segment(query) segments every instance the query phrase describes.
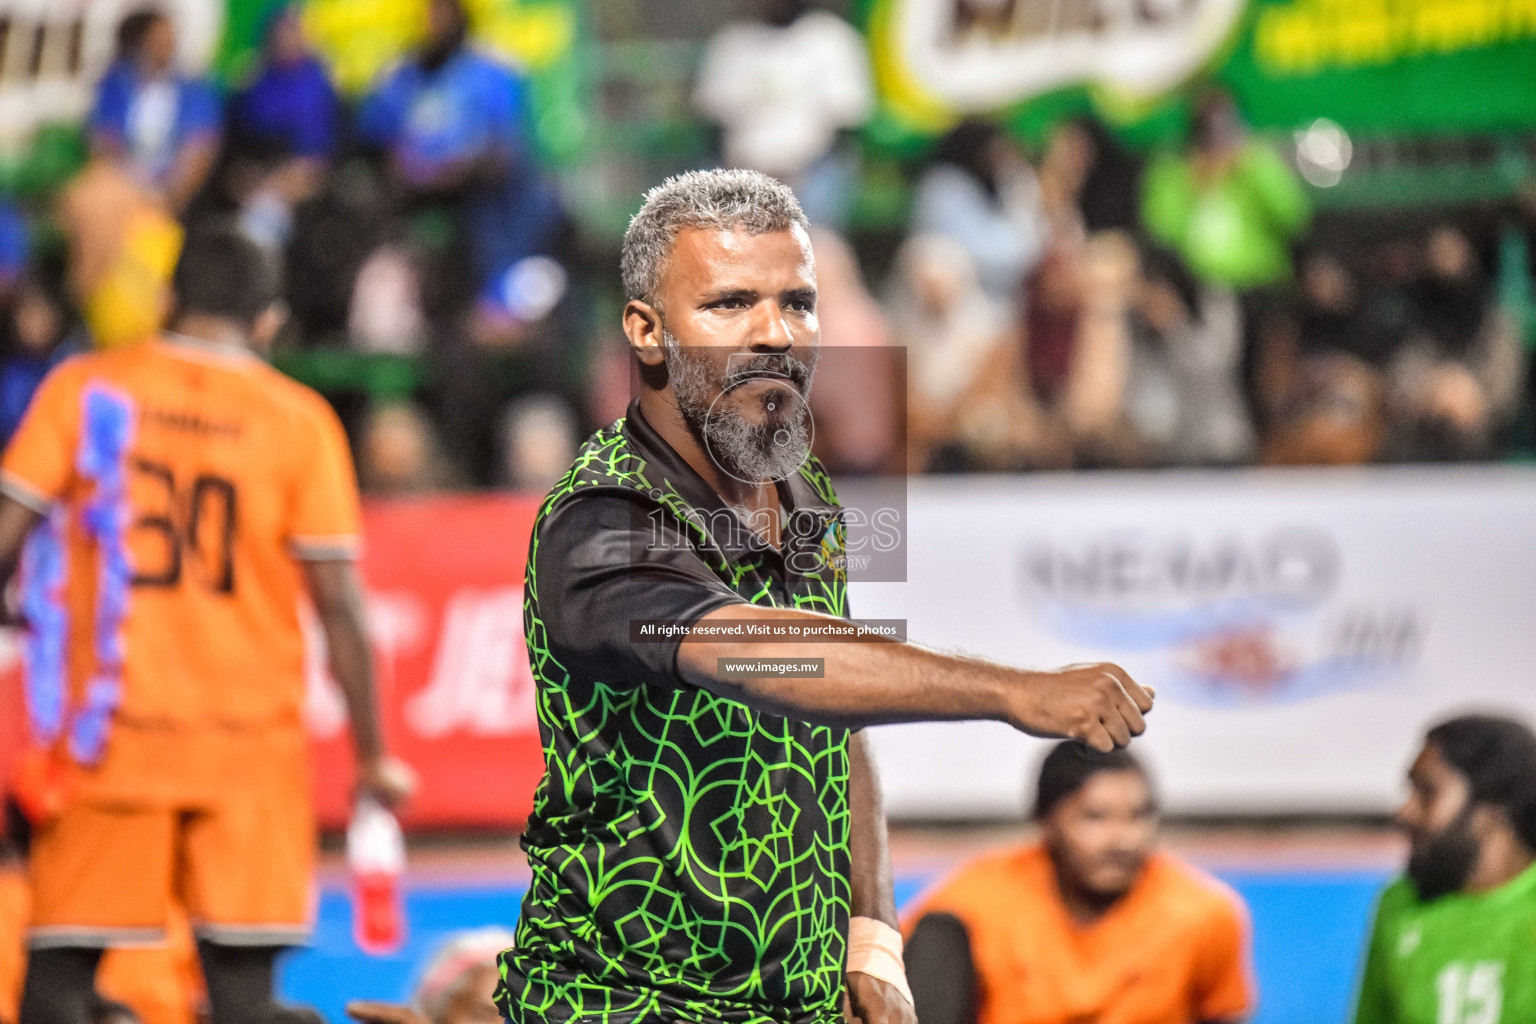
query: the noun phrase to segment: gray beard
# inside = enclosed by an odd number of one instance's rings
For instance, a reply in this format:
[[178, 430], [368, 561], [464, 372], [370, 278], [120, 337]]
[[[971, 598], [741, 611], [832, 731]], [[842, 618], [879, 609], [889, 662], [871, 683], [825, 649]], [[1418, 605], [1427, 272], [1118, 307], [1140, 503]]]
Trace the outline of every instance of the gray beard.
[[[810, 455], [811, 431], [807, 401], [792, 382], [783, 381], [783, 394], [776, 399], [777, 411], [764, 410], [765, 418], [761, 424], [751, 423], [730, 403], [715, 403], [711, 373], [703, 361], [690, 357], [671, 333], [663, 329], [664, 358], [673, 392], [685, 425], [719, 468], [733, 478], [751, 484], [784, 480], [796, 473]], [[775, 394], [767, 391], [763, 397], [765, 405]]]

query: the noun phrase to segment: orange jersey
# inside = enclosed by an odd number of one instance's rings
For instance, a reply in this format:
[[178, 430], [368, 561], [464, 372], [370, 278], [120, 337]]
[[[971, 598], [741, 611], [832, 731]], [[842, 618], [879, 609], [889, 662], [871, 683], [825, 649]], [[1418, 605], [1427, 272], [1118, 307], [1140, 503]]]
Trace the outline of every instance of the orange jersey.
[[1243, 1019], [1255, 1001], [1247, 962], [1247, 923], [1241, 901], [1220, 883], [1165, 853], [1154, 854], [1129, 893], [1102, 918], [1088, 927], [1074, 923], [1060, 897], [1053, 864], [1043, 848], [1033, 845], [984, 856], [968, 865], [923, 898], [907, 917], [907, 932], [923, 914], [942, 911], [958, 918], [967, 926], [979, 985], [979, 1024], [1189, 1024]]
[[32, 631], [27, 645], [29, 704], [35, 738], [64, 750], [83, 768], [79, 780], [84, 796], [178, 802], [204, 797], [239, 767], [221, 763], [239, 735], [299, 728], [303, 693], [303, 639], [298, 615], [303, 582], [299, 559], [354, 556], [360, 533], [356, 486], [344, 433], [325, 400], [240, 350], [176, 338], [67, 360], [45, 380], [0, 465], [0, 489], [49, 515], [49, 527], [28, 543], [23, 606]]

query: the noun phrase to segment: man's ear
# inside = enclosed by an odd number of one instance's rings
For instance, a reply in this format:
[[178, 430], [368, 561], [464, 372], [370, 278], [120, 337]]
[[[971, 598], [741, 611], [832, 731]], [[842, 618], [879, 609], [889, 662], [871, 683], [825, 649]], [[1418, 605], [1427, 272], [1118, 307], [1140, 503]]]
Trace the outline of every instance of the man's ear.
[[1468, 821], [1472, 834], [1482, 841], [1492, 834], [1500, 831], [1513, 830], [1514, 826], [1510, 816], [1503, 807], [1486, 803], [1476, 803], [1471, 807]]
[[646, 366], [658, 366], [664, 364], [663, 327], [660, 311], [650, 304], [640, 300], [630, 300], [624, 309], [622, 322], [625, 335], [640, 362]]

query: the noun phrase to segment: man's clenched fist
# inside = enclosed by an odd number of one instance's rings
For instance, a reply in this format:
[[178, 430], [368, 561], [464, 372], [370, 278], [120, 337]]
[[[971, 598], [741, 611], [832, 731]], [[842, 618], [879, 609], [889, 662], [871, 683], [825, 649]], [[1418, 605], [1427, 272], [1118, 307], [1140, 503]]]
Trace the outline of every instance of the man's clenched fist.
[[1005, 697], [1008, 723], [1032, 736], [1072, 738], [1104, 753], [1128, 745], [1133, 737], [1145, 732], [1144, 715], [1153, 708], [1153, 691], [1136, 683], [1125, 670], [1111, 663], [1091, 663], [1068, 666], [1054, 671], [1021, 673], [1017, 685], [1011, 686]]

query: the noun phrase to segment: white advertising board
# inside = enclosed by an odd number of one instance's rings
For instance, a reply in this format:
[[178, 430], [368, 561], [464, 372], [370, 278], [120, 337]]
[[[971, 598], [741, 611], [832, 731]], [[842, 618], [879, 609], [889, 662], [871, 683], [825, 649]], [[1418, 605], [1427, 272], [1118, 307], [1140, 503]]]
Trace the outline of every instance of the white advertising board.
[[[905, 618], [912, 640], [1030, 667], [1112, 659], [1159, 692], [1147, 735], [1134, 745], [1157, 773], [1166, 809], [1178, 813], [1380, 813], [1392, 810], [1402, 794], [1402, 773], [1426, 724], [1448, 712], [1471, 707], [1507, 708], [1536, 721], [1536, 470], [1514, 467], [1432, 468], [913, 479], [910, 485], [907, 583], [853, 583], [850, 602], [856, 618]], [[897, 818], [999, 818], [1024, 811], [1026, 782], [1044, 747], [998, 723], [888, 726], [873, 731], [889, 812]]]

